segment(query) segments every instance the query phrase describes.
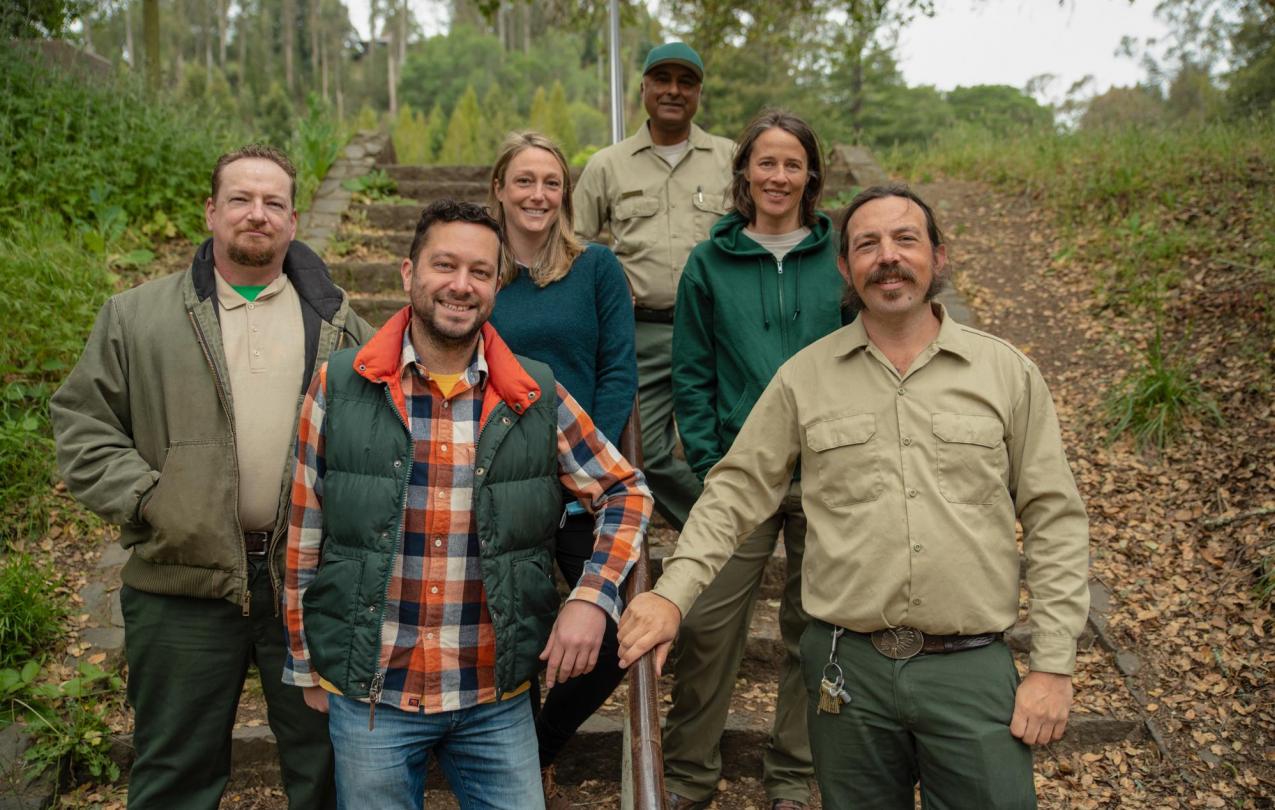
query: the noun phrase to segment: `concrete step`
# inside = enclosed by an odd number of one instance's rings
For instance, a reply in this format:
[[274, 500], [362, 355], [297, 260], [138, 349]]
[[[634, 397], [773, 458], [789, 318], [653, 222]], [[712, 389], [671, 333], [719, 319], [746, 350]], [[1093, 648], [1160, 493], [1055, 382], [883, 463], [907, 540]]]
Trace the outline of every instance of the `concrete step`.
[[378, 328], [386, 322], [390, 317], [407, 304], [407, 294], [401, 291], [396, 295], [361, 295], [355, 294], [351, 296], [351, 305], [354, 311], [366, 320], [374, 327]]
[[434, 200], [447, 198], [478, 203], [486, 203], [488, 198], [488, 187], [485, 181], [477, 182], [471, 181], [397, 180], [397, 196], [427, 203]]
[[402, 231], [372, 232], [362, 231], [349, 234], [345, 237], [358, 244], [385, 250], [396, 256], [407, 257], [414, 234], [414, 225], [412, 230]]
[[400, 263], [378, 262], [341, 262], [328, 265], [335, 283], [351, 294], [371, 294], [387, 297], [399, 296], [400, 304], [406, 302], [406, 298], [402, 294], [402, 278], [400, 272]]
[[489, 177], [491, 169], [490, 165], [472, 166], [421, 166], [396, 164], [382, 167], [389, 177], [400, 183], [404, 181], [425, 182], [462, 182], [485, 183]]
[[350, 207], [350, 213], [356, 217], [363, 217], [370, 227], [404, 232], [411, 235], [420, 217], [421, 206], [417, 204], [408, 204], [400, 205], [385, 203], [374, 203], [372, 204], [355, 204]]

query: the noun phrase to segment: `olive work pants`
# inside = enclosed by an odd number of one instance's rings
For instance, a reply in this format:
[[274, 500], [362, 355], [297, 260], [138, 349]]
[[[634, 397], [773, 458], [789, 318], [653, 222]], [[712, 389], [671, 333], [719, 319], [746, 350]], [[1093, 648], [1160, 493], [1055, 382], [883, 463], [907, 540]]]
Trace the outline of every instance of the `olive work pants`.
[[681, 530], [703, 486], [685, 460], [677, 455], [678, 437], [675, 425], [671, 365], [673, 325], [638, 321], [635, 334], [639, 392], [639, 412], [644, 475], [654, 497], [656, 508], [674, 528]]
[[876, 651], [867, 637], [846, 632], [838, 639], [836, 654], [851, 701], [834, 714], [817, 711], [820, 680], [830, 658], [832, 626], [814, 619], [801, 637], [800, 648], [808, 700], [808, 722], [816, 772], [824, 810], [912, 810], [915, 787], [919, 781], [922, 810], [958, 808], [973, 810], [1029, 810], [1036, 807], [1031, 750], [1009, 732], [1018, 678], [1009, 649], [1003, 641], [985, 647], [946, 654], [921, 655], [905, 660], [890, 660]]
[[772, 732], [763, 753], [763, 783], [769, 800], [786, 799], [809, 803], [813, 770], [806, 721], [806, 696], [803, 688], [798, 644], [809, 619], [801, 605], [801, 569], [807, 524], [801, 508], [800, 483], [794, 482], [777, 512], [744, 540], [711, 584], [699, 596], [681, 626], [671, 659], [674, 683], [663, 737], [666, 787], [674, 793], [697, 802], [709, 799], [716, 789], [722, 766], [720, 743], [744, 652], [756, 598], [766, 566], [782, 532], [787, 556], [784, 588], [780, 609], [780, 631], [785, 653], [781, 659]]
[[265, 559], [250, 558], [251, 616], [242, 616], [242, 608], [225, 600], [158, 595], [123, 586], [120, 596], [125, 625], [125, 647], [129, 670], [126, 696], [135, 713], [135, 760], [129, 777], [128, 806], [130, 810], [216, 810], [230, 775], [232, 727], [250, 663], [259, 669], [269, 725], [276, 738], [284, 786], [290, 810], [322, 810], [335, 807], [333, 760], [327, 716], [306, 707], [301, 689], [281, 683], [285, 654], [283, 621], [276, 611]]

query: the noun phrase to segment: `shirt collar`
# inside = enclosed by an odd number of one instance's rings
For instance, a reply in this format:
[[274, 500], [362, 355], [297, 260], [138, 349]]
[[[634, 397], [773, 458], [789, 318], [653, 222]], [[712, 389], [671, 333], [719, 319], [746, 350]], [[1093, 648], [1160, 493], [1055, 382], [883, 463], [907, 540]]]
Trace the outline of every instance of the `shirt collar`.
[[[474, 355], [469, 366], [464, 372], [466, 380], [470, 386], [480, 388], [485, 384], [488, 374], [488, 369], [483, 338], [480, 334]], [[404, 330], [403, 335], [399, 369], [400, 377], [405, 378], [414, 368], [424, 378], [428, 377], [428, 369], [419, 361], [419, 357], [411, 341], [409, 328]]]
[[[931, 301], [931, 308], [940, 321], [940, 330], [933, 343], [939, 350], [952, 353], [968, 361], [972, 359], [971, 350], [962, 326], [949, 316], [944, 306], [936, 301]], [[846, 357], [858, 350], [865, 349], [870, 343], [861, 317], [856, 317], [854, 321], [846, 327], [838, 357]]]
[[[220, 307], [225, 310], [232, 310], [250, 303], [225, 280], [219, 270], [214, 268], [215, 289]], [[285, 273], [281, 273], [268, 284], [257, 296], [253, 303], [259, 303], [276, 295], [290, 283]]]
[[[689, 149], [712, 149], [711, 136], [692, 122], [689, 137]], [[634, 136], [634, 146], [632, 155], [655, 146], [651, 139], [648, 120], [642, 125]]]

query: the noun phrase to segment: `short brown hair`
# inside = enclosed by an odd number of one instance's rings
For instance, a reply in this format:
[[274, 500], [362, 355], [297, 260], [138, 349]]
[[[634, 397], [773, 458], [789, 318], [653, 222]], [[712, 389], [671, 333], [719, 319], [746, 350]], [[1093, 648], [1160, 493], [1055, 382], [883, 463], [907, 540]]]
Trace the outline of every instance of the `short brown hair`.
[[809, 228], [816, 220], [816, 213], [824, 182], [823, 165], [819, 141], [811, 127], [801, 118], [781, 109], [765, 109], [749, 123], [740, 137], [733, 161], [731, 194], [734, 208], [747, 222], [752, 223], [756, 216], [755, 205], [750, 193], [747, 171], [754, 144], [761, 135], [772, 128], [779, 128], [797, 139], [806, 154], [808, 178], [802, 194], [800, 210], [800, 223]]
[[435, 224], [459, 222], [481, 225], [493, 231], [497, 237], [500, 246], [497, 261], [503, 256], [506, 249], [504, 231], [501, 225], [488, 211], [485, 207], [475, 203], [444, 198], [435, 200], [423, 209], [415, 230], [408, 257], [414, 268], [418, 262], [420, 253], [428, 238], [429, 231]]
[[289, 177], [291, 202], [295, 208], [296, 196], [296, 169], [286, 154], [281, 150], [265, 144], [249, 144], [219, 156], [211, 174], [211, 197], [215, 201], [219, 189], [221, 172], [227, 165], [242, 159], [266, 159], [278, 165]]
[[841, 221], [839, 234], [841, 255], [849, 259], [848, 223], [854, 213], [865, 204], [872, 201], [892, 197], [899, 197], [910, 201], [918, 206], [924, 213], [927, 233], [933, 250], [944, 244], [944, 236], [937, 223], [932, 209], [917, 193], [905, 185], [893, 184], [873, 186], [865, 189], [855, 196], [846, 210]]

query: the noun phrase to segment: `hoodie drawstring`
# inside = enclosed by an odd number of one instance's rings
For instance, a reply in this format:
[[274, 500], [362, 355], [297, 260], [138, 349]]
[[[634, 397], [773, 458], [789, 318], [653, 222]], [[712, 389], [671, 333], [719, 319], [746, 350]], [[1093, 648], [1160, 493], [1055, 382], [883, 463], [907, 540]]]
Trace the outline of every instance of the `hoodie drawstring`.
[[765, 263], [760, 255], [758, 258], [758, 280], [759, 302], [763, 318], [763, 323], [764, 329], [768, 330], [770, 326], [765, 304]]

